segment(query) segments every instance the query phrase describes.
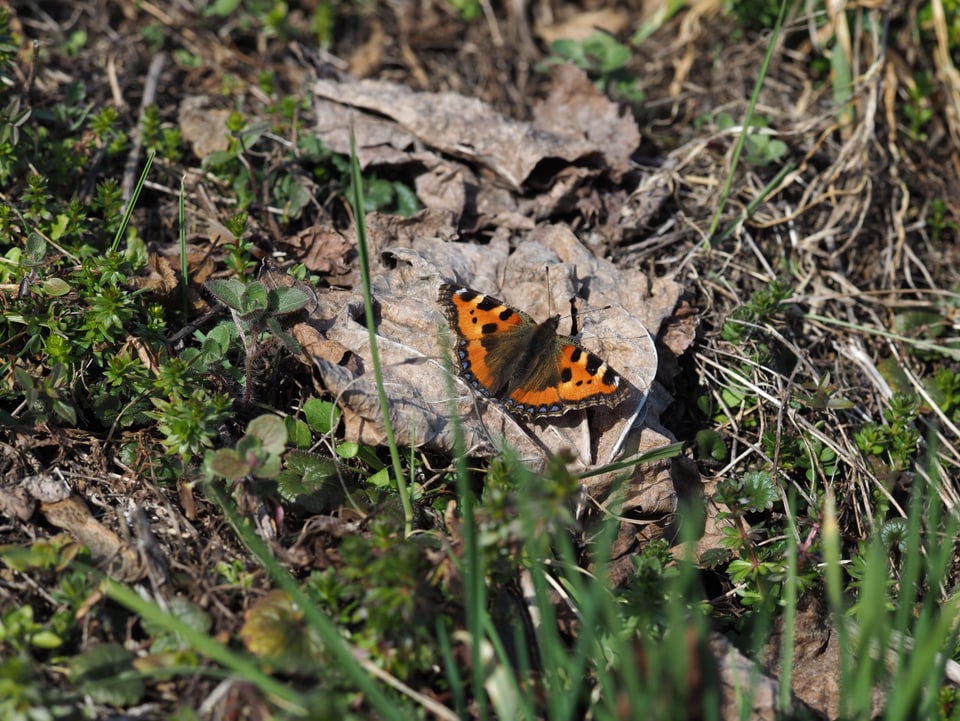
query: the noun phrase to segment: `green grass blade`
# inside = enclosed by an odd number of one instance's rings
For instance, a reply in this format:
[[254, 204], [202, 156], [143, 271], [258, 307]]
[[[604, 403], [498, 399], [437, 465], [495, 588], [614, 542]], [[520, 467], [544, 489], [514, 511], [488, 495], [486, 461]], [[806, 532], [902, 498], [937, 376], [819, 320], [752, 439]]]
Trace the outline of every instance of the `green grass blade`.
[[384, 426], [393, 468], [393, 473], [404, 514], [405, 522], [404, 536], [409, 536], [412, 532], [412, 524], [413, 512], [392, 425], [390, 418], [389, 405], [384, 385], [376, 335], [376, 323], [373, 308], [369, 259], [365, 220], [365, 206], [362, 187], [362, 180], [357, 153], [355, 134], [351, 126], [351, 154], [350, 171], [353, 194], [350, 199], [355, 218], [358, 248], [358, 257], [361, 273], [365, 315], [365, 323], [368, 331], [372, 364]]
[[742, 122], [741, 131], [733, 152], [730, 169], [726, 179], [716, 211], [713, 216], [707, 235], [707, 242], [712, 242], [715, 233], [731, 190], [736, 168], [748, 135], [750, 131], [750, 125], [759, 96], [782, 25], [788, 4], [787, 0], [782, 0], [776, 24], [772, 30], [769, 44], [761, 65], [759, 74], [754, 86], [750, 101], [744, 118]]
[[[103, 580], [107, 596], [147, 621], [178, 635], [200, 654], [220, 664], [256, 686], [289, 710], [303, 712], [306, 708], [304, 697], [284, 683], [276, 680], [262, 670], [260, 661], [246, 654], [232, 649], [203, 632], [193, 628], [152, 601], [145, 599], [129, 587], [104, 575]], [[87, 569], [90, 574], [100, 574], [96, 569]]]
[[281, 565], [275, 559], [261, 538], [251, 530], [225, 496], [211, 483], [206, 488], [211, 497], [224, 513], [243, 542], [267, 571], [277, 586], [288, 594], [303, 612], [305, 618], [317, 632], [323, 642], [325, 650], [333, 656], [338, 664], [338, 668], [364, 695], [369, 703], [388, 720], [403, 721], [403, 717], [394, 701], [386, 697], [357, 659], [338, 632], [334, 623], [319, 609]]
[[117, 230], [110, 249], [110, 253], [116, 253], [126, 233], [132, 213], [141, 193], [145, 181], [149, 174], [155, 155], [152, 151], [148, 156], [147, 160], [129, 201], [126, 206], [120, 225]]

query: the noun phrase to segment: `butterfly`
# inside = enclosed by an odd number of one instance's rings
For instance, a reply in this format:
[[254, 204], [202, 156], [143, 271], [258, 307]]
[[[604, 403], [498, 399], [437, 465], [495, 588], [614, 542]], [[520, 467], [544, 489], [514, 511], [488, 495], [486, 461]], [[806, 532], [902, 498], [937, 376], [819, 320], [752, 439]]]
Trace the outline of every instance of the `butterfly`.
[[541, 323], [495, 298], [463, 286], [445, 283], [439, 288], [439, 300], [456, 338], [455, 350], [460, 374], [478, 393], [500, 401], [508, 411], [528, 421], [541, 417], [558, 416], [571, 410], [600, 405], [615, 407], [629, 394], [630, 388], [623, 378], [599, 357], [580, 346], [574, 339], [556, 333], [561, 318], [558, 314]]

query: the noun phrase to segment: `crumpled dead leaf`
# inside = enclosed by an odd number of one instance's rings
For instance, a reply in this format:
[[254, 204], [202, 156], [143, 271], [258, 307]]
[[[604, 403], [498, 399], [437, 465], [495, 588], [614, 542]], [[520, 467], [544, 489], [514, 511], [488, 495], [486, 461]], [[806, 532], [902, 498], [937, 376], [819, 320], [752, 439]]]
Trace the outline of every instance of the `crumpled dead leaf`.
[[581, 69], [569, 64], [551, 68], [551, 89], [546, 99], [536, 105], [533, 122], [518, 121], [500, 114], [484, 102], [454, 93], [425, 93], [387, 82], [318, 80], [314, 87], [317, 136], [336, 153], [350, 153], [350, 128], [356, 135], [358, 158], [362, 167], [418, 164], [423, 170], [414, 181], [419, 199], [427, 208], [452, 212], [457, 218], [456, 227], [463, 231], [494, 227], [529, 231], [537, 220], [579, 214], [615, 243], [632, 232], [629, 225], [620, 221], [620, 212], [636, 186], [638, 175], [630, 158], [641, 140], [634, 118], [598, 91]]
[[[453, 419], [460, 421], [469, 455], [491, 456], [510, 446], [527, 462], [539, 468], [550, 455], [573, 451], [572, 471], [590, 469], [671, 441], [662, 430], [648, 428], [644, 436], [643, 416], [651, 411], [656, 418], [669, 399], [662, 392], [651, 395], [657, 371], [657, 352], [648, 328], [655, 330], [672, 314], [683, 288], [667, 278], [651, 280], [637, 270], [616, 268], [608, 261], [596, 258], [565, 225], [540, 225], [512, 248], [506, 237], [496, 237], [487, 245], [458, 243], [416, 231], [416, 218], [392, 226], [374, 214], [368, 224], [374, 228], [403, 228], [403, 241], [384, 246], [376, 242], [373, 257], [382, 260], [371, 283], [376, 306], [376, 333], [391, 419], [398, 444], [455, 454]], [[567, 314], [576, 305], [582, 343], [610, 363], [634, 388], [632, 395], [616, 409], [598, 407], [532, 423], [521, 423], [498, 404], [479, 397], [452, 371], [452, 338], [436, 294], [443, 281], [458, 282], [497, 297], [541, 320], [553, 313]], [[317, 305], [308, 319], [291, 329], [325, 386], [343, 409], [345, 440], [375, 445], [386, 443], [360, 291], [316, 291]], [[675, 499], [667, 463], [591, 478], [588, 491], [606, 492], [616, 482], [619, 488], [643, 488], [623, 508], [649, 513], [674, 511]], [[435, 214], [423, 213], [424, 229], [437, 229]], [[398, 232], [372, 235], [396, 240]]]
[[227, 109], [210, 107], [211, 98], [207, 96], [193, 96], [182, 99], [178, 111], [178, 122], [183, 139], [190, 144], [195, 155], [201, 160], [214, 152], [224, 151], [228, 148], [229, 140], [226, 128], [226, 121], [231, 111]]

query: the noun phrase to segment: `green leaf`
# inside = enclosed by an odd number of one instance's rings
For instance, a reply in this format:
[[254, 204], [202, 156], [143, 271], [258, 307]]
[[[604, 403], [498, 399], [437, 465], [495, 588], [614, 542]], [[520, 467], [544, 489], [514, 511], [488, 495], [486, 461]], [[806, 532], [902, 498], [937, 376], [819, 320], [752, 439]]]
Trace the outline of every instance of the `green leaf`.
[[277, 477], [279, 496], [289, 503], [295, 504], [308, 513], [320, 513], [330, 507], [330, 498], [341, 491], [339, 483], [334, 484], [338, 477], [337, 464], [333, 461], [315, 454], [293, 451], [286, 458], [286, 469]]
[[40, 284], [43, 294], [47, 297], [60, 297], [70, 292], [71, 287], [65, 280], [58, 278], [50, 278], [45, 280]]
[[25, 253], [31, 265], [39, 264], [46, 252], [46, 242], [43, 237], [36, 233], [30, 233], [27, 239], [26, 244]]
[[240, 312], [244, 315], [263, 311], [269, 308], [267, 291], [263, 284], [257, 281], [247, 283], [242, 295]]
[[305, 307], [310, 299], [306, 291], [299, 288], [292, 287], [290, 288], [278, 288], [270, 291], [268, 298], [268, 310], [278, 315], [288, 314], [299, 310]]
[[388, 207], [393, 200], [393, 184], [385, 179], [375, 178], [369, 178], [365, 184], [364, 190], [365, 202], [365, 209], [369, 212], [376, 211]]
[[216, 326], [207, 333], [202, 342], [201, 348], [203, 352], [209, 355], [214, 359], [222, 359], [229, 349], [232, 341], [236, 334], [236, 325], [231, 321], [223, 321]]
[[24, 390], [33, 390], [35, 386], [33, 379], [25, 369], [17, 365], [14, 369], [14, 377], [18, 386]]
[[303, 406], [304, 415], [308, 424], [319, 433], [324, 435], [329, 433], [339, 424], [340, 412], [336, 405], [331, 402], [315, 398], [311, 398], [306, 401]]
[[69, 675], [81, 693], [89, 695], [95, 702], [121, 707], [138, 703], [144, 692], [144, 685], [141, 677], [132, 667], [133, 655], [118, 644], [108, 643], [96, 647], [74, 658], [69, 664]]
[[727, 455], [727, 449], [720, 433], [711, 429], [705, 429], [700, 431], [696, 434], [696, 438], [698, 457], [705, 459], [708, 458], [719, 461], [726, 459]]
[[238, 480], [249, 474], [250, 470], [249, 464], [242, 460], [235, 450], [231, 449], [219, 449], [209, 459], [207, 463], [208, 469], [213, 473], [228, 480]]
[[[213, 623], [209, 614], [196, 604], [181, 596], [174, 596], [168, 599], [167, 603], [170, 614], [194, 630], [204, 633], [208, 632], [212, 627]], [[142, 617], [140, 621], [147, 635], [156, 637], [169, 634], [166, 625]]]
[[205, 282], [205, 288], [221, 302], [228, 307], [237, 311], [241, 311], [243, 307], [242, 299], [246, 285], [241, 281], [237, 279], [212, 279]]
[[287, 432], [283, 419], [275, 415], [261, 415], [251, 421], [247, 428], [247, 434], [260, 439], [266, 452], [278, 454], [284, 451], [287, 440]]
[[58, 648], [63, 644], [63, 640], [60, 636], [49, 630], [43, 630], [31, 636], [30, 641], [31, 645], [37, 648], [48, 650]]
[[251, 123], [240, 132], [239, 137], [243, 148], [248, 149], [255, 145], [262, 135], [271, 130], [272, 126], [272, 121], [265, 120]]
[[259, 479], [274, 479], [281, 471], [281, 463], [282, 457], [278, 454], [270, 454], [261, 460], [261, 464], [253, 469], [253, 475]]
[[236, 10], [240, 6], [241, 0], [214, 0], [213, 3], [203, 10], [203, 15], [208, 16], [215, 15], [219, 17], [226, 17]]
[[728, 562], [732, 555], [730, 549], [716, 547], [705, 550], [701, 555], [699, 561], [701, 567], [708, 568], [714, 568], [719, 566]]
[[303, 421], [288, 415], [284, 420], [288, 439], [294, 445], [298, 448], [309, 448], [312, 444], [312, 434], [309, 426]]
[[770, 474], [764, 471], [751, 471], [743, 475], [743, 489], [744, 503], [748, 509], [755, 511], [764, 510], [769, 510], [779, 498], [779, 492], [776, 484]]
[[352, 442], [342, 442], [336, 446], [336, 452], [340, 457], [348, 460], [354, 458], [358, 455], [360, 448], [359, 444]]
[[391, 482], [389, 468], [384, 467], [366, 479], [368, 483], [376, 487], [383, 488], [389, 487]]
[[395, 182], [393, 187], [396, 197], [396, 214], [405, 217], [410, 217], [420, 210], [421, 206], [418, 198], [415, 192], [408, 186], [404, 183], [399, 182]]
[[562, 58], [570, 61], [580, 68], [585, 69], [588, 64], [583, 44], [572, 39], [562, 38], [554, 41], [551, 45], [551, 51]]

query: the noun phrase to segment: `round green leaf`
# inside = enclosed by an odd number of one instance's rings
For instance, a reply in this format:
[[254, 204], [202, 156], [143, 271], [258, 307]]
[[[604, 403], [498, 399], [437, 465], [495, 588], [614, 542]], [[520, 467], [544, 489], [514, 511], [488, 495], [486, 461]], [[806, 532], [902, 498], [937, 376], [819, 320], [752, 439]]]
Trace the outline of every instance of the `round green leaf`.
[[262, 415], [252, 420], [247, 428], [247, 434], [251, 435], [260, 439], [264, 450], [269, 453], [282, 453], [286, 445], [287, 439], [287, 432], [283, 419], [274, 415]]

